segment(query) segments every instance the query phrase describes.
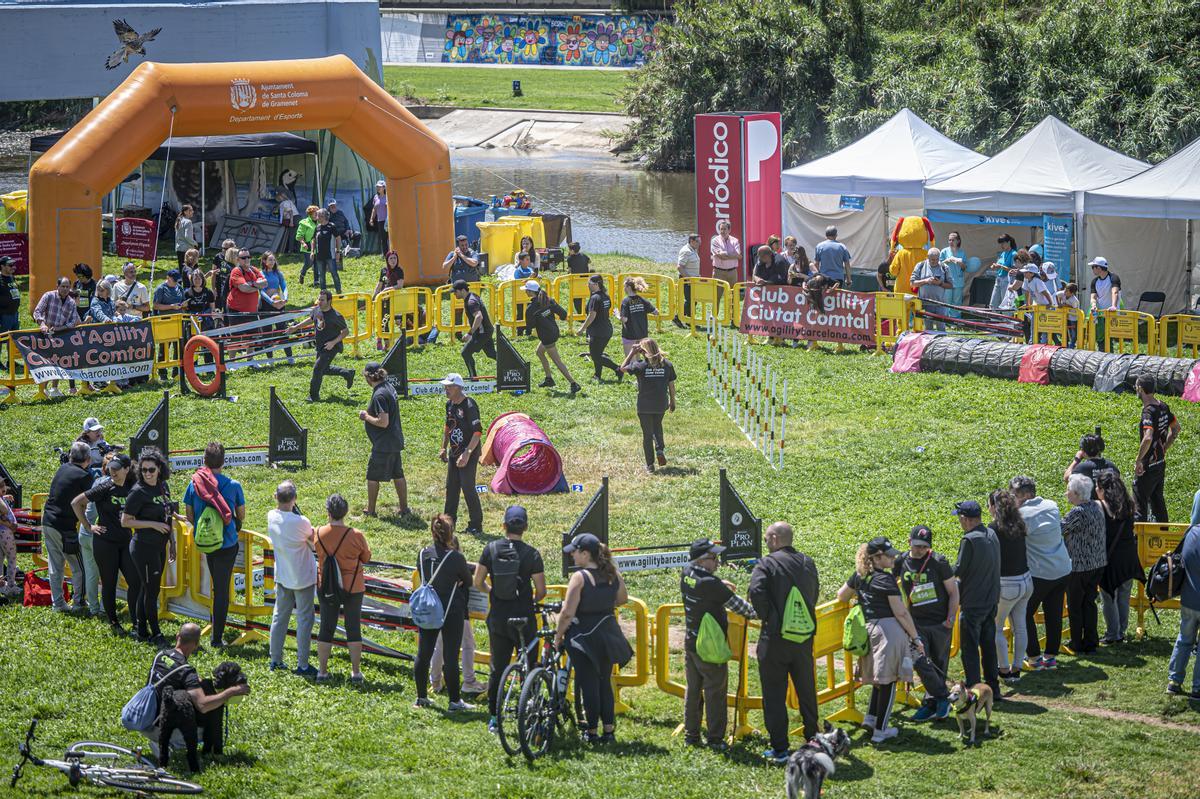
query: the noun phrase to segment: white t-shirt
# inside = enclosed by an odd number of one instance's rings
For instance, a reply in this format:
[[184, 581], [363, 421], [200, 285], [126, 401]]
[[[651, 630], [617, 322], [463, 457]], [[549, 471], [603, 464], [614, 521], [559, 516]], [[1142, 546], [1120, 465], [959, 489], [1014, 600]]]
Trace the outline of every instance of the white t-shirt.
[[149, 305], [149, 293], [146, 286], [137, 281], [130, 287], [124, 280], [120, 280], [112, 287], [112, 299], [114, 303], [123, 299], [128, 304], [130, 313], [140, 315], [139, 307]]
[[309, 545], [312, 535], [312, 526], [307, 518], [299, 514], [272, 509], [267, 513], [268, 533], [275, 553], [275, 582], [282, 587], [295, 590], [315, 585], [317, 580], [317, 566], [315, 556]]
[[700, 277], [700, 257], [697, 251], [693, 249], [690, 245], [684, 244], [679, 251], [677, 258], [677, 264], [680, 268], [681, 276], [688, 277]]
[[280, 202], [278, 207], [279, 215], [279, 220], [282, 224], [288, 222], [299, 215], [298, 209], [292, 200], [286, 198]]
[[[1055, 296], [1050, 290], [1046, 283], [1039, 278], [1031, 275], [1026, 277], [1024, 283], [1024, 287], [1028, 304], [1052, 307], [1056, 306]], [[1047, 297], [1050, 297], [1047, 303]]]

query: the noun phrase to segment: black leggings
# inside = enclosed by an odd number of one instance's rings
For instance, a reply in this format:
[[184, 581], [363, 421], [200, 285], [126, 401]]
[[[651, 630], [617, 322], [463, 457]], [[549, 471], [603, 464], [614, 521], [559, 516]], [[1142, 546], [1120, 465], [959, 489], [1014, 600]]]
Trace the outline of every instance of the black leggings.
[[320, 627], [317, 639], [319, 643], [332, 643], [340, 612], [344, 609], [345, 621], [346, 643], [361, 643], [361, 615], [364, 592], [352, 593], [341, 592], [338, 596], [328, 598], [319, 596]]
[[223, 643], [222, 637], [226, 621], [231, 595], [231, 581], [239, 546], [235, 545], [206, 554], [206, 559], [210, 575], [211, 587], [212, 613], [211, 619], [212, 625], [211, 640], [213, 645], [217, 646]]
[[131, 620], [134, 616], [134, 607], [138, 602], [141, 589], [141, 580], [130, 553], [130, 546], [128, 542], [115, 542], [107, 535], [93, 535], [93, 553], [98, 567], [101, 583], [101, 596], [104, 609], [110, 623], [114, 624], [118, 623], [116, 608], [116, 596], [118, 573], [124, 577], [127, 584], [126, 600], [130, 610]]
[[612, 662], [593, 663], [591, 658], [573, 653], [569, 656], [575, 675], [575, 682], [581, 696], [585, 717], [584, 730], [595, 730], [600, 723], [611, 728], [615, 723], [615, 703], [611, 680]]
[[452, 517], [457, 522], [458, 518], [460, 495], [465, 500], [468, 511], [468, 526], [471, 530], [482, 531], [483, 513], [478, 493], [476, 489], [476, 474], [480, 456], [478, 448], [472, 453], [465, 467], [457, 467], [457, 456], [451, 451], [447, 469], [445, 492], [444, 513]]
[[611, 331], [607, 336], [590, 335], [588, 341], [588, 352], [593, 364], [595, 376], [598, 381], [601, 377], [602, 367], [609, 367], [614, 373], [619, 375], [619, 366], [605, 354], [605, 350], [612, 337]]
[[461, 697], [460, 653], [465, 621], [465, 607], [460, 605], [447, 608], [442, 629], [420, 629], [418, 653], [414, 669], [414, 676], [418, 698], [426, 698], [429, 682], [430, 665], [439, 635], [443, 643], [443, 677], [450, 702], [459, 702]]
[[656, 452], [662, 453], [665, 448], [663, 428], [663, 421], [665, 414], [661, 412], [655, 413], [639, 412], [638, 416], [641, 425], [643, 450], [647, 466], [654, 465], [654, 457]]
[[158, 616], [159, 597], [165, 561], [166, 537], [159, 533], [147, 530], [138, 532], [130, 545], [130, 555], [142, 583], [142, 589], [131, 612], [138, 633], [144, 637], [161, 635]]

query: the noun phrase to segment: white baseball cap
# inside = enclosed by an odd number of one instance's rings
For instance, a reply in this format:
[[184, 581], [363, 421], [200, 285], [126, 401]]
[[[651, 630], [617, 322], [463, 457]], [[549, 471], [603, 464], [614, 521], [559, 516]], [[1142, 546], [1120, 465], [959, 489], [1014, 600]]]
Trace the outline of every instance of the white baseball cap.
[[103, 430], [104, 428], [97, 418], [93, 417], [89, 417], [83, 421], [83, 432], [85, 433]]
[[1057, 271], [1054, 262], [1050, 261], [1044, 261], [1042, 265], [1043, 271], [1050, 277], [1057, 277]]
[[535, 280], [527, 280], [522, 287], [525, 291], [537, 293], [541, 291], [541, 285]]
[[375, 184], [377, 188], [384, 187], [386, 187], [386, 181], [382, 180], [378, 180], [376, 184]]
[[461, 388], [465, 386], [463, 378], [460, 373], [449, 373], [444, 379], [440, 381], [440, 385], [447, 386], [454, 385]]
[[1108, 263], [1106, 258], [1102, 256], [1097, 256], [1087, 263], [1090, 267], [1094, 266], [1099, 267], [1106, 269], [1108, 268]]

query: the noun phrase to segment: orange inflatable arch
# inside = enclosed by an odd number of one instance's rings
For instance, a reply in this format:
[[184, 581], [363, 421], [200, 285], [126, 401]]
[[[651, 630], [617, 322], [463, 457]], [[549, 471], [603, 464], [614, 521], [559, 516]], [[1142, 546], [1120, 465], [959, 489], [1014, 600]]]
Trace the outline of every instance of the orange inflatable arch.
[[170, 137], [327, 129], [384, 174], [387, 182], [389, 236], [412, 282], [433, 285], [444, 282], [442, 263], [454, 240], [449, 152], [445, 144], [347, 57], [338, 55], [320, 59], [192, 64], [144, 63], [31, 167], [29, 186], [30, 302], [31, 306], [79, 261], [101, 270], [101, 199]]

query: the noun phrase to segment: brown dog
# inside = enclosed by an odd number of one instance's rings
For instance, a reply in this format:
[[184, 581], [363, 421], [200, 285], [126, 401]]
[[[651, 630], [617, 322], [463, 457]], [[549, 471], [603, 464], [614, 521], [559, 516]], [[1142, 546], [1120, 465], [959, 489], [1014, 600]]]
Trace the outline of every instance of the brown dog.
[[985, 714], [985, 736], [990, 734], [990, 720], [994, 699], [992, 689], [985, 683], [979, 683], [969, 688], [960, 680], [952, 686], [948, 698], [954, 710], [959, 729], [960, 736], [965, 738], [965, 722], [969, 721], [970, 727], [969, 743], [973, 745], [976, 741], [976, 725], [978, 712], [982, 708]]

